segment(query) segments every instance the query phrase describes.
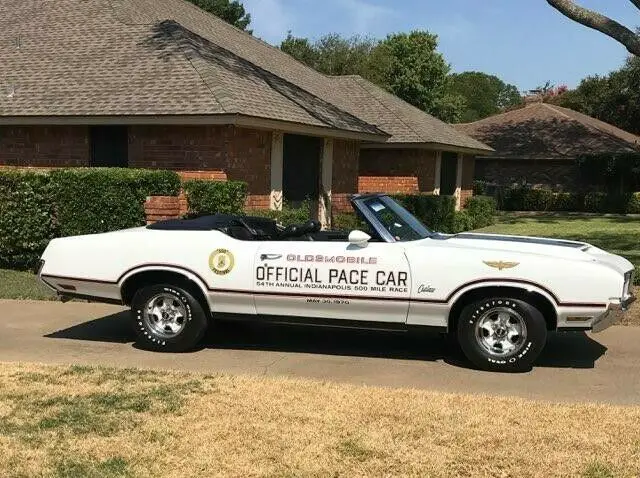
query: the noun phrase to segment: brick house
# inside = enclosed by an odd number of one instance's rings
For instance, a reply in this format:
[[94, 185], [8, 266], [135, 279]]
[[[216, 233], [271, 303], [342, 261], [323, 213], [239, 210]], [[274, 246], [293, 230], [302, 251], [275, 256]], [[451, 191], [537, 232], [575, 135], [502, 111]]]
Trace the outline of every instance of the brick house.
[[522, 108], [467, 124], [454, 125], [458, 130], [488, 144], [495, 149], [495, 153], [476, 157], [475, 179], [499, 185], [508, 185], [525, 182], [534, 186], [570, 191], [578, 187], [577, 157], [583, 155], [620, 154], [640, 152], [640, 138], [619, 128], [573, 110], [549, 104], [534, 101]]
[[460, 202], [471, 193], [474, 154], [484, 154], [491, 149], [357, 77], [329, 77], [304, 66], [285, 53], [182, 0], [62, 0], [35, 2], [3, 0], [0, 22], [0, 167], [127, 167], [175, 169], [188, 178], [247, 181], [249, 188], [248, 208], [281, 208], [284, 200], [295, 202], [308, 198], [318, 203], [319, 217], [327, 225], [333, 212], [348, 208], [348, 195], [367, 189], [456, 194]]

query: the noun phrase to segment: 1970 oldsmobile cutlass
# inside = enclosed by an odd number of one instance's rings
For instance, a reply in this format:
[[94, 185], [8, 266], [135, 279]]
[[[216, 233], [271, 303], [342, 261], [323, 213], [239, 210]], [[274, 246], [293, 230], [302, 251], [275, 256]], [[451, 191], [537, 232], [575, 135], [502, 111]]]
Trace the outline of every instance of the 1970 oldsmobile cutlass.
[[303, 225], [284, 228], [265, 218], [218, 215], [188, 220], [171, 220], [145, 227], [103, 234], [51, 240], [41, 260], [40, 279], [63, 299], [76, 298], [129, 305], [139, 344], [153, 350], [186, 351], [198, 345], [211, 321], [242, 318], [346, 327], [405, 330], [415, 327], [435, 327], [456, 337], [466, 356], [481, 369], [511, 372], [529, 370], [543, 349], [549, 331], [604, 330], [633, 300], [631, 262], [585, 243], [527, 237], [472, 234], [444, 235], [430, 230], [387, 195], [355, 196], [351, 202], [363, 221], [363, 229], [350, 232], [321, 231], [319, 223], [311, 221]]

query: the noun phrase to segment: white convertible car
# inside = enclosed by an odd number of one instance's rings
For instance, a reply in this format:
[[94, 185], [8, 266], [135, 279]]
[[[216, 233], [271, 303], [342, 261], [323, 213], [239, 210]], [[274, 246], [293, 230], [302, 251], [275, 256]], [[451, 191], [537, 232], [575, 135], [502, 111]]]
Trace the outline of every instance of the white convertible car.
[[345, 327], [403, 330], [419, 327], [438, 328], [456, 337], [466, 356], [479, 368], [500, 371], [528, 371], [543, 349], [549, 331], [604, 330], [635, 298], [632, 293], [632, 263], [585, 243], [541, 238], [472, 234], [445, 235], [433, 232], [387, 195], [355, 196], [351, 202], [363, 221], [363, 230], [348, 232], [321, 231], [318, 222], [283, 228], [264, 218], [217, 215], [190, 220], [172, 220], [145, 227], [97, 235], [53, 239], [42, 256], [40, 279], [64, 300], [75, 298], [129, 305], [139, 344], [148, 348], [176, 352], [195, 348], [211, 321], [243, 318], [284, 323], [290, 322]]

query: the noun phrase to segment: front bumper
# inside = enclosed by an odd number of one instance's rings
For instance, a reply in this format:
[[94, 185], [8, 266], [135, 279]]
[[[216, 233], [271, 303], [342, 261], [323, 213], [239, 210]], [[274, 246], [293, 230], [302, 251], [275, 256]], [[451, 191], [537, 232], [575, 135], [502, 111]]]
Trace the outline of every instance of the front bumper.
[[599, 333], [607, 329], [612, 326], [621, 319], [624, 314], [637, 299], [635, 295], [631, 294], [625, 299], [618, 303], [613, 303], [609, 305], [606, 312], [593, 323], [592, 328], [592, 333]]

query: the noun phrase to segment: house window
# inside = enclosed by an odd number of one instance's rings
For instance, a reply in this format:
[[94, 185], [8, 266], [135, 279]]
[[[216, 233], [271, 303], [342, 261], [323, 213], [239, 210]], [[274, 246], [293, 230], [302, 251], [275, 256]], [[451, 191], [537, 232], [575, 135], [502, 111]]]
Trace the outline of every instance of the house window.
[[95, 126], [90, 128], [90, 138], [91, 166], [96, 167], [128, 167], [128, 126]]
[[458, 170], [457, 172], [458, 164], [458, 154], [449, 152], [442, 152], [440, 186], [440, 194], [452, 196], [456, 193]]

